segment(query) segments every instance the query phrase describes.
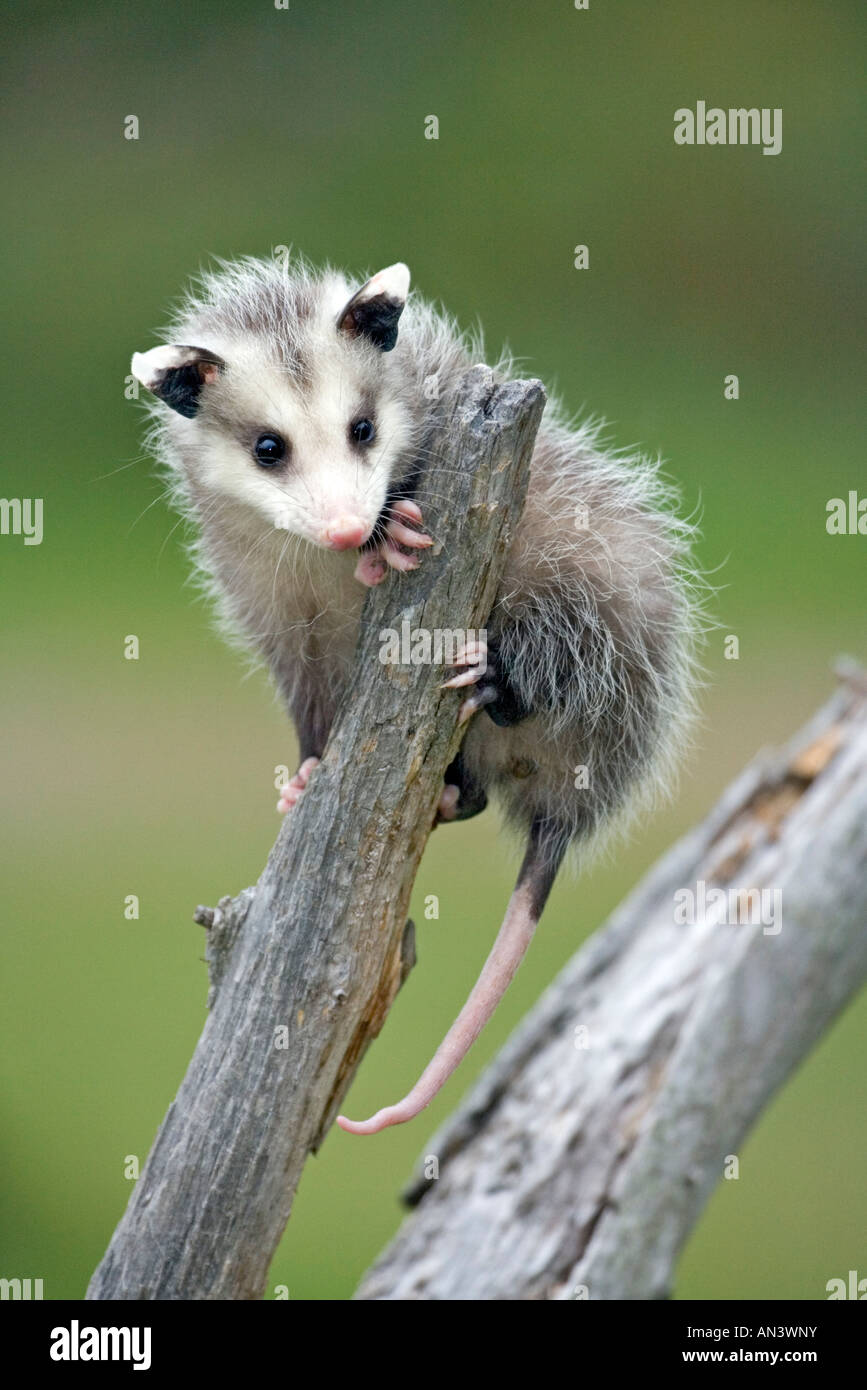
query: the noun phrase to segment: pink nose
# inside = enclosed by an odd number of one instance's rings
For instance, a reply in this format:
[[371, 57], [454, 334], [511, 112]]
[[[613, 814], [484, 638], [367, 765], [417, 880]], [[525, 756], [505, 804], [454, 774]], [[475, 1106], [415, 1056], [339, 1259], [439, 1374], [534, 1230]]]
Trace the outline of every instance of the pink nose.
[[325, 541], [328, 546], [336, 550], [342, 550], [360, 546], [367, 537], [367, 528], [359, 518], [354, 516], [340, 516], [328, 524], [325, 531]]

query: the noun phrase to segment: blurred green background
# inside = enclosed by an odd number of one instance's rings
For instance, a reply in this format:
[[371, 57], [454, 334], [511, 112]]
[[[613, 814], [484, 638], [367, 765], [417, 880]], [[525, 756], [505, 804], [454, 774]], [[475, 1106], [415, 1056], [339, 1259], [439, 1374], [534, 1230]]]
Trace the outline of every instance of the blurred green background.
[[[529, 960], [461, 1075], [421, 1121], [364, 1142], [333, 1132], [307, 1171], [269, 1281], [301, 1299], [344, 1298], [401, 1219], [397, 1193], [427, 1138], [563, 963], [667, 844], [705, 809], [757, 748], [788, 736], [833, 686], [829, 665], [841, 650], [863, 657], [865, 538], [825, 534], [825, 502], [867, 484], [857, 422], [859, 88], [865, 16], [858, 4], [737, 0], [721, 6], [557, 3], [327, 3], [212, 0], [204, 7], [8, 4], [4, 102], [5, 495], [45, 498], [44, 544], [0, 536], [3, 589], [4, 999], [1, 1274], [44, 1278], [46, 1297], [81, 1296], [129, 1195], [124, 1156], [145, 1157], [203, 1025], [207, 979], [192, 908], [255, 881], [275, 834], [273, 766], [294, 761], [294, 739], [266, 684], [220, 643], [188, 584], [182, 537], [141, 447], [141, 409], [123, 397], [130, 352], [148, 347], [187, 277], [212, 255], [267, 254], [277, 243], [360, 270], [405, 258], [418, 288], [514, 350], [574, 408], [607, 415], [615, 442], [657, 450], [703, 520], [700, 559], [719, 585], [702, 729], [676, 801], [585, 880], [559, 882]], [[684, 1254], [675, 1293], [693, 1298], [824, 1298], [826, 1280], [864, 1266], [867, 1010], [860, 999], [770, 1107], [741, 1152], [741, 1180], [721, 1184]], [[517, 865], [491, 814], [433, 837], [416, 885], [421, 960], [361, 1070], [346, 1111], [366, 1114], [413, 1082], [465, 996], [494, 935]], [[709, 104], [783, 107], [783, 153], [767, 158], [756, 147], [678, 148], [672, 140], [674, 109]], [[421, 900], [439, 894], [440, 921], [424, 921]], [[725, 374], [739, 374], [741, 399], [723, 400]], [[141, 660], [123, 660], [123, 638], [139, 635]], [[573, 269], [575, 244], [590, 246], [590, 270]], [[140, 920], [124, 920], [124, 896], [140, 895]], [[722, 659], [727, 633], [740, 637], [740, 660]], [[123, 139], [126, 115], [139, 116], [140, 140]], [[439, 116], [440, 140], [424, 139], [426, 115]]]

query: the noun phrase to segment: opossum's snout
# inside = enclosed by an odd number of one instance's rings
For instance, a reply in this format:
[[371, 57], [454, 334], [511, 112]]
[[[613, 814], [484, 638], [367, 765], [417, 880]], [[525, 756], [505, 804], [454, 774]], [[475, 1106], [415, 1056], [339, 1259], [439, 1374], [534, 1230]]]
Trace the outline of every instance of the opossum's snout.
[[360, 506], [351, 495], [333, 502], [309, 502], [307, 495], [295, 494], [287, 490], [287, 508], [281, 512], [278, 506], [278, 518], [275, 524], [291, 531], [314, 546], [333, 552], [342, 552], [363, 547], [373, 534], [377, 516], [367, 517], [368, 508]]
[[326, 526], [322, 543], [334, 550], [344, 550], [358, 547], [364, 544], [370, 536], [372, 529], [356, 516], [340, 515]]

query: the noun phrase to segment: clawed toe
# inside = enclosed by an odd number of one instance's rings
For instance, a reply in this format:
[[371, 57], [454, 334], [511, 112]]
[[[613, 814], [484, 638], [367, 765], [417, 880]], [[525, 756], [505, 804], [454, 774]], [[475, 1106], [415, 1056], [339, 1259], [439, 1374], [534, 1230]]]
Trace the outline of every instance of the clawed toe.
[[389, 569], [404, 573], [417, 569], [421, 558], [417, 551], [426, 549], [434, 544], [433, 538], [421, 530], [422, 513], [417, 503], [409, 499], [399, 499], [390, 505], [390, 516], [385, 525], [385, 535], [372, 549], [364, 552], [360, 557], [355, 570], [355, 578], [367, 587], [372, 587], [382, 582]]
[[420, 562], [420, 555], [405, 553], [433, 546], [433, 538], [419, 529], [422, 524], [422, 513], [417, 503], [409, 499], [399, 499], [390, 506], [391, 515], [386, 525], [386, 539], [380, 550], [388, 566], [402, 572], [416, 568]]
[[499, 699], [499, 691], [495, 685], [484, 685], [476, 689], [461, 705], [458, 718], [459, 725], [465, 722], [475, 713], [486, 706], [493, 704]]
[[406, 553], [388, 538], [381, 548], [380, 553], [384, 559], [387, 566], [400, 572], [408, 572], [417, 568], [421, 559], [416, 555]]
[[488, 670], [488, 647], [483, 639], [475, 639], [464, 643], [460, 646], [453, 662], [453, 667], [458, 668], [455, 675], [443, 682], [441, 688], [446, 689], [457, 689], [478, 683]]
[[386, 529], [388, 536], [398, 543], [414, 548], [427, 548], [433, 544], [433, 538], [426, 534], [416, 531], [397, 519], [392, 519], [387, 525]]

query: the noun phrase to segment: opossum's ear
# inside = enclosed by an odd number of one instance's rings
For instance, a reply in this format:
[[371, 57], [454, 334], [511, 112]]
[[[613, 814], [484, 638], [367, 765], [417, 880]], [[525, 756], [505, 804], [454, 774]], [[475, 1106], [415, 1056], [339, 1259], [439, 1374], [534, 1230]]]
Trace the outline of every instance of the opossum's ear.
[[226, 365], [223, 359], [208, 350], [186, 345], [164, 345], [132, 356], [131, 373], [151, 392], [184, 417], [191, 418], [197, 413], [202, 387], [214, 381]]
[[337, 324], [339, 330], [351, 337], [364, 336], [385, 352], [393, 350], [398, 334], [398, 321], [403, 310], [409, 289], [410, 274], [406, 264], [397, 263], [377, 273], [354, 294], [338, 315]]

